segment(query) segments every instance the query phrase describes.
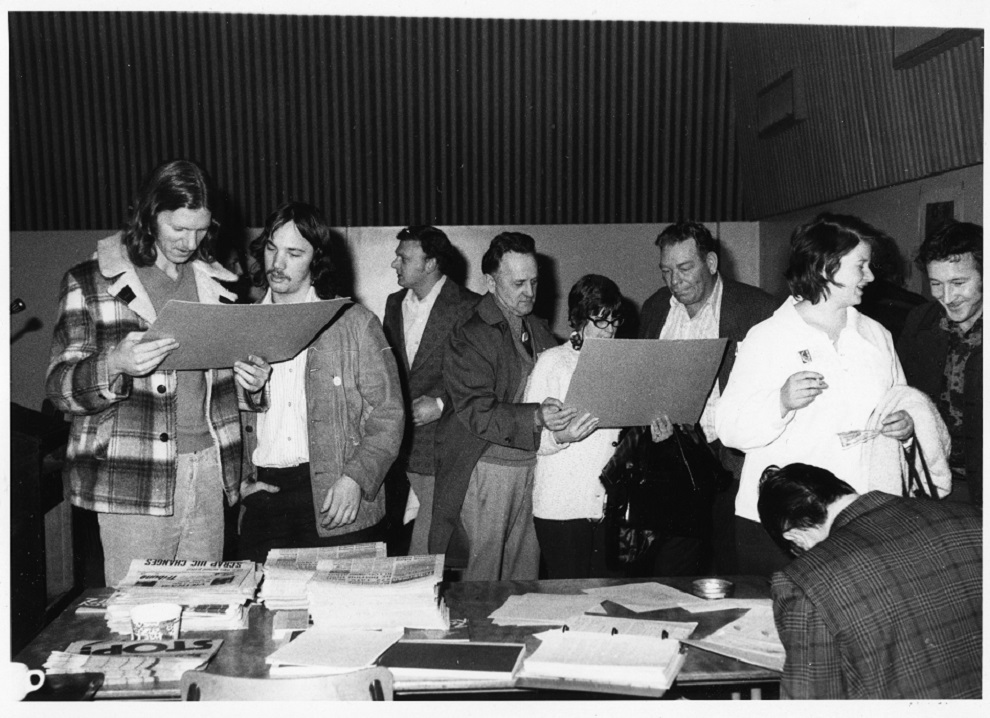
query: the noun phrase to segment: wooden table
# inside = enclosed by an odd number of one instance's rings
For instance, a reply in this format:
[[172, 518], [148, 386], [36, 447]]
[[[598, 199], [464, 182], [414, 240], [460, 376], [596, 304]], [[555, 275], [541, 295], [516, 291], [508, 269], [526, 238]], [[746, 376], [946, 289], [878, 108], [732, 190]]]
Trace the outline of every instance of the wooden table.
[[[663, 579], [610, 579], [498, 582], [467, 582], [445, 583], [442, 588], [454, 627], [445, 637], [484, 641], [525, 643], [529, 654], [538, 643], [531, 635], [546, 629], [534, 626], [494, 626], [488, 616], [510, 596], [536, 592], [543, 593], [578, 594], [584, 588], [656, 581], [687, 591], [690, 587], [691, 578], [667, 578]], [[268, 676], [266, 657], [279, 646], [271, 637], [273, 615], [261, 605], [252, 605], [248, 630], [209, 632], [183, 632], [183, 638], [220, 637], [225, 642], [207, 670], [212, 673], [250, 677]], [[750, 688], [752, 697], [759, 697], [759, 688], [779, 682], [779, 673], [688, 646], [685, 662], [674, 687], [719, 686], [737, 693]], [[109, 632], [104, 616], [75, 614], [76, 601], [71, 605], [15, 656], [15, 660], [40, 669], [52, 650], [62, 650], [72, 641], [121, 639]], [[704, 637], [742, 614], [740, 610], [692, 614], [677, 608], [647, 614], [661, 619], [699, 622], [694, 637]], [[447, 686], [401, 685], [396, 685], [397, 697], [439, 697], [480, 698], [481, 694]], [[764, 578], [734, 577], [736, 598], [766, 598], [769, 594], [769, 586]], [[100, 698], [150, 698], [149, 692], [105, 689], [100, 692]], [[560, 687], [593, 697], [602, 687], [562, 683]], [[490, 694], [493, 689], [514, 690], [521, 699], [534, 696], [525, 686], [487, 686], [483, 689]], [[436, 637], [436, 632], [406, 630], [409, 638]], [[174, 697], [177, 686], [166, 686], [156, 694], [161, 697]], [[113, 589], [92, 589], [79, 598], [109, 594]], [[64, 697], [55, 692], [48, 697], [56, 700]], [[626, 695], [646, 695], [628, 690]]]

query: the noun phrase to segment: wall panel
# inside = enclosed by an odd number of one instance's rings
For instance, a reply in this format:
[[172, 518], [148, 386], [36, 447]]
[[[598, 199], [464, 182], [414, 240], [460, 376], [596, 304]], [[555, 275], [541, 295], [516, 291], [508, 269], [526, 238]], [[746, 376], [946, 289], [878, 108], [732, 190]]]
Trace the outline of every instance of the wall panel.
[[18, 230], [83, 229], [118, 225], [142, 176], [162, 160], [182, 156], [201, 162], [231, 198], [236, 217], [254, 226], [284, 197], [305, 198], [323, 206], [333, 223], [344, 227], [418, 223], [452, 224], [657, 222], [686, 216], [707, 221], [739, 219], [741, 197], [724, 26], [711, 24], [251, 15], [192, 13], [10, 13], [11, 228]]
[[[734, 94], [739, 114], [739, 148], [746, 171], [746, 217], [755, 220], [983, 162], [983, 38], [982, 34], [908, 69], [893, 69], [893, 28], [874, 27], [831, 27], [768, 25], [730, 25], [727, 30]], [[790, 70], [801, 75], [808, 113], [805, 121], [764, 140], [757, 136], [757, 92]]]

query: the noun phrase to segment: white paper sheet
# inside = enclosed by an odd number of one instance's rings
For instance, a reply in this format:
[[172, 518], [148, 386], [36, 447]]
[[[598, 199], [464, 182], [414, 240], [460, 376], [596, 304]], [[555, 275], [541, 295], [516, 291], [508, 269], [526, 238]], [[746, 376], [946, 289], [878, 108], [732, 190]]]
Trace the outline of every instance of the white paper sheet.
[[563, 625], [568, 617], [576, 614], [583, 613], [600, 606], [601, 599], [585, 595], [530, 593], [517, 596], [510, 596], [505, 603], [489, 615], [495, 625]]
[[681, 604], [682, 608], [692, 613], [703, 613], [734, 609], [752, 609], [756, 608], [765, 609], [772, 609], [772, 599], [739, 599], [728, 598], [724, 599], [704, 600], [701, 603], [695, 602]]
[[668, 638], [688, 638], [697, 626], [697, 622], [680, 622], [653, 620], [643, 620], [630, 618], [581, 614], [568, 617], [565, 623], [569, 630], [584, 633], [594, 633], [612, 635], [613, 631], [618, 635], [631, 635], [652, 637], [657, 639]]
[[373, 631], [356, 631], [326, 630], [315, 627], [307, 630], [294, 640], [281, 647], [267, 657], [267, 662], [271, 664], [325, 668], [327, 673], [342, 672], [358, 669], [372, 665], [383, 652], [403, 636], [402, 630]]
[[705, 603], [702, 599], [674, 588], [655, 582], [636, 583], [588, 589], [583, 590], [586, 595], [593, 596], [601, 601], [608, 600], [624, 606], [637, 606], [631, 610], [642, 611], [681, 607], [695, 603]]

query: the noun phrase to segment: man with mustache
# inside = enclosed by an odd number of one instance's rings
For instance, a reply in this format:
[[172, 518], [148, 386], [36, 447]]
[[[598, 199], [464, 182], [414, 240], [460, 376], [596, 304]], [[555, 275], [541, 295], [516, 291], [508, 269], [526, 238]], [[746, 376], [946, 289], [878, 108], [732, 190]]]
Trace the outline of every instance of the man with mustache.
[[711, 533], [711, 571], [722, 574], [736, 574], [735, 517], [734, 503], [743, 461], [743, 453], [721, 445], [714, 428], [714, 410], [720, 394], [724, 390], [735, 359], [736, 346], [753, 326], [770, 317], [778, 304], [763, 290], [720, 276], [716, 241], [708, 229], [699, 222], [683, 221], [667, 226], [654, 241], [660, 250], [660, 269], [666, 286], [649, 297], [643, 304], [640, 338], [671, 340], [728, 338], [729, 342], [716, 382], [711, 391], [699, 422], [712, 453], [732, 476], [731, 484], [702, 500], [712, 505], [701, 513], [711, 512], [710, 520], [703, 515], [692, 518], [692, 507], [678, 507], [672, 511], [693, 525], [672, 527], [668, 535], [655, 542], [653, 566], [646, 569], [650, 575], [686, 575], [707, 572], [709, 568], [704, 560], [706, 536]]
[[463, 324], [452, 332], [443, 359], [443, 382], [448, 397], [437, 430], [436, 455], [436, 483], [429, 546], [431, 553], [447, 553], [449, 565], [457, 565], [462, 559], [458, 551], [468, 550], [463, 580], [536, 580], [539, 564], [539, 551], [532, 514], [532, 489], [536, 456], [543, 426], [555, 431], [565, 429], [577, 412], [572, 408], [565, 408], [557, 398], [548, 397], [540, 403], [523, 403], [527, 380], [539, 353], [558, 344], [544, 321], [532, 316], [538, 280], [534, 238], [516, 231], [496, 235], [482, 259], [482, 268], [489, 290]]
[[[377, 317], [357, 303], [349, 305], [297, 358], [274, 364], [270, 384], [270, 407], [266, 413], [242, 414], [244, 437], [244, 479], [241, 486], [242, 506], [238, 557], [263, 563], [270, 549], [340, 545], [384, 540], [385, 495], [381, 483], [397, 455], [403, 434], [404, 414], [396, 364]], [[319, 210], [308, 204], [289, 201], [269, 216], [262, 233], [251, 245], [251, 254], [259, 265], [254, 283], [268, 289], [262, 303], [302, 303], [334, 298], [335, 294], [330, 229]]]
[[932, 295], [936, 301], [916, 307], [908, 315], [897, 348], [908, 383], [927, 394], [937, 406], [951, 436], [950, 469], [952, 473], [952, 489], [946, 500], [969, 502], [982, 509], [982, 297], [982, 226], [952, 221], [930, 236], [921, 245], [916, 263], [927, 274]]

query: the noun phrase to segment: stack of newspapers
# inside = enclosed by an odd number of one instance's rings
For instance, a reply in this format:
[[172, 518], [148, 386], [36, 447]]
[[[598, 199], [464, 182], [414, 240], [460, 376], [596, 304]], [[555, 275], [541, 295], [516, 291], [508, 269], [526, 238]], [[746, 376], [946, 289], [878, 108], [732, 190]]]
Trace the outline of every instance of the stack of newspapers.
[[183, 605], [180, 631], [206, 631], [243, 629], [247, 627], [248, 617], [244, 605], [255, 597], [260, 577], [253, 561], [216, 562], [189, 560], [135, 559], [107, 603], [106, 620], [111, 631], [118, 634], [131, 634], [130, 615], [131, 608], [140, 604], [165, 602]]
[[263, 566], [264, 578], [258, 598], [272, 611], [307, 610], [309, 605], [306, 586], [315, 574], [319, 561], [329, 559], [356, 558], [381, 558], [386, 556], [386, 545], [382, 542], [330, 547], [278, 549], [270, 550]]
[[449, 614], [439, 591], [443, 571], [444, 555], [428, 555], [345, 559], [325, 559], [318, 562], [316, 572], [306, 585], [310, 613], [314, 626], [319, 628], [378, 629], [414, 628], [423, 629], [449, 629]]
[[64, 651], [52, 651], [43, 665], [47, 674], [102, 673], [104, 678], [99, 694], [99, 698], [132, 697], [162, 693], [162, 697], [178, 695], [178, 684], [183, 673], [205, 666], [219, 650], [223, 641], [217, 638], [185, 640], [143, 641], [76, 641], [67, 646]]

